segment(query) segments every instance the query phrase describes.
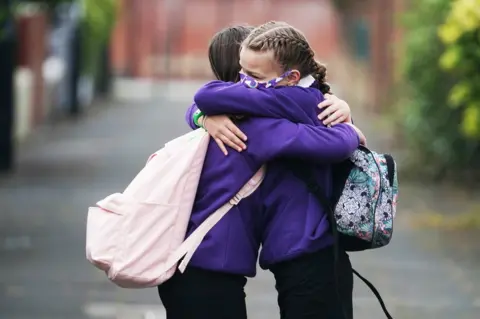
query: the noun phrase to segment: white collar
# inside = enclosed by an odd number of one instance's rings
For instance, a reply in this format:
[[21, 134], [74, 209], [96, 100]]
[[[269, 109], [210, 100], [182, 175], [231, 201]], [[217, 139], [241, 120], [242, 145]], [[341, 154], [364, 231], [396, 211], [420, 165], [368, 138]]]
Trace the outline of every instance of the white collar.
[[315, 78], [311, 75], [309, 75], [301, 79], [300, 80], [297, 84], [297, 86], [303, 87], [306, 88], [310, 87], [315, 81]]

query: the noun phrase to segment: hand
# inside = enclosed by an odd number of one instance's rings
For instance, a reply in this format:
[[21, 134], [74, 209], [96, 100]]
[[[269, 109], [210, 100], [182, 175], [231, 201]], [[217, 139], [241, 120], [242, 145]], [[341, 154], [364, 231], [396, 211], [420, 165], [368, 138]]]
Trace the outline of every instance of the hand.
[[354, 125], [350, 123], [344, 123], [351, 126], [357, 133], [360, 141], [360, 145], [367, 146], [367, 141], [365, 136], [361, 130], [357, 127]]
[[202, 125], [213, 138], [221, 150], [225, 155], [229, 155], [225, 144], [234, 149], [240, 152], [246, 149], [246, 144], [247, 138], [245, 134], [238, 128], [228, 116], [224, 115], [218, 115], [216, 116], [208, 116], [199, 118], [199, 123], [202, 123]]
[[351, 122], [351, 111], [349, 105], [345, 101], [340, 99], [334, 95], [329, 94], [325, 94], [325, 100], [318, 105], [319, 108], [323, 110], [318, 117], [322, 121], [324, 125], [331, 126], [341, 123], [346, 122]]

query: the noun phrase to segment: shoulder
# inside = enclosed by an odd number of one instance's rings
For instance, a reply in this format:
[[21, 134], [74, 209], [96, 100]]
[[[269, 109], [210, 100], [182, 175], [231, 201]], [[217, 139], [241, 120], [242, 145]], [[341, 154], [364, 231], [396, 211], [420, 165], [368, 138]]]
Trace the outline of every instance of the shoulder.
[[200, 87], [197, 91], [197, 93], [202, 92], [216, 90], [220, 90], [229, 88], [236, 85], [238, 83], [229, 82], [225, 82], [217, 80], [213, 80], [213, 81], [208, 82]]
[[288, 98], [293, 99], [300, 102], [313, 102], [318, 103], [324, 100], [324, 96], [318, 89], [310, 87], [306, 88], [298, 86], [283, 86], [274, 88], [274, 90], [278, 96], [280, 96]]
[[278, 94], [284, 95], [288, 95], [297, 98], [308, 99], [323, 100], [324, 98], [322, 92], [319, 90], [315, 88], [310, 87], [306, 88], [299, 86], [279, 86], [281, 87], [276, 87], [275, 90]]

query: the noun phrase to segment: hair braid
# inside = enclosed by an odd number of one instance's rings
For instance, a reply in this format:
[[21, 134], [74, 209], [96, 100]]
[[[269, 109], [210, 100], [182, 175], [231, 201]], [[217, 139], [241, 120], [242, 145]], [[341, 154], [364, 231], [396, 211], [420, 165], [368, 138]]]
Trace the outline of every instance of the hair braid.
[[330, 85], [327, 82], [327, 69], [325, 65], [315, 60], [313, 56], [312, 55], [311, 61], [311, 65], [312, 75], [316, 80], [318, 84], [318, 89], [324, 94], [328, 94], [326, 93], [332, 94]]
[[312, 75], [316, 80], [318, 84], [318, 88], [323, 94], [330, 93], [330, 87], [326, 80], [326, 66], [320, 63], [315, 60], [315, 54], [304, 35], [298, 30], [284, 22], [271, 21], [254, 29], [244, 42], [243, 46], [254, 51], [263, 51], [272, 50], [276, 61], [280, 64], [284, 71], [294, 68], [298, 69], [302, 77], [308, 75]]

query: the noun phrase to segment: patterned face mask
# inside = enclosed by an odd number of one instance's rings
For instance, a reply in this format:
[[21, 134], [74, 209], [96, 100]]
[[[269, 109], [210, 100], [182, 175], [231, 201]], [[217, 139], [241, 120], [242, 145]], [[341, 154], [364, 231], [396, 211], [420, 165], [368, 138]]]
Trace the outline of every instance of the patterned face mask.
[[275, 87], [275, 86], [289, 75], [290, 75], [292, 71], [287, 71], [279, 77], [278, 77], [266, 82], [260, 82], [252, 77], [242, 73], [240, 73], [240, 82], [245, 84], [244, 85], [250, 88], [259, 88], [261, 87], [266, 88]]

